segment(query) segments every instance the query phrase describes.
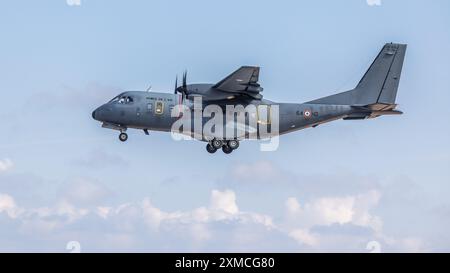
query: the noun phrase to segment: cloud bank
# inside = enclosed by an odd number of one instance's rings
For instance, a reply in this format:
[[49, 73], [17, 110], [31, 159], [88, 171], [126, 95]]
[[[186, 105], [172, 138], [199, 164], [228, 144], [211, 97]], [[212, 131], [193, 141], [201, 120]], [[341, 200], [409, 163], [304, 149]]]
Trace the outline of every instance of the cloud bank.
[[[370, 212], [379, 203], [380, 193], [376, 191], [370, 191], [362, 194], [343, 197], [322, 197], [302, 202], [293, 197], [287, 199], [285, 203], [285, 216], [278, 219], [263, 213], [241, 210], [238, 205], [236, 193], [231, 189], [210, 191], [210, 204], [189, 210], [165, 211], [154, 205], [148, 197], [139, 202], [125, 203], [113, 206], [83, 202], [84, 206], [72, 204], [77, 203], [74, 198], [67, 198], [50, 207], [28, 208], [22, 207], [9, 194], [0, 194], [0, 223], [4, 226], [16, 228], [5, 231], [31, 244], [35, 241], [44, 240], [46, 244], [41, 246], [43, 251], [65, 251], [65, 243], [72, 241], [79, 241], [84, 251], [322, 251], [340, 250], [346, 244], [349, 251], [366, 252], [368, 238], [406, 250], [410, 247], [420, 247], [420, 242], [410, 239], [405, 241], [391, 239], [383, 234], [381, 218]], [[75, 191], [84, 195], [84, 199], [99, 195], [100, 189], [79, 182], [80, 190]], [[3, 246], [8, 246], [7, 242], [1, 242]]]

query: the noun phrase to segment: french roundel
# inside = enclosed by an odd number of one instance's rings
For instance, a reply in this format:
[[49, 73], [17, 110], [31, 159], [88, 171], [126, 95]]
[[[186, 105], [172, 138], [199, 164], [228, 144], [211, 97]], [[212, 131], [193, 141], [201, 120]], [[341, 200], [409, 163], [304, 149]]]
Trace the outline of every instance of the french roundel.
[[312, 114], [311, 110], [307, 109], [308, 110], [305, 110], [303, 114], [304, 118], [309, 119], [307, 118], [311, 118]]

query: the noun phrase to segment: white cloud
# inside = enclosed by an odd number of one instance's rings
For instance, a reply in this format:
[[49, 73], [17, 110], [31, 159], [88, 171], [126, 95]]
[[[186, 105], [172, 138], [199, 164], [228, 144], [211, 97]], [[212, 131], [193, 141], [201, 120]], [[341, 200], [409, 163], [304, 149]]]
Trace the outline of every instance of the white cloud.
[[1, 213], [5, 212], [8, 216], [12, 218], [16, 218], [19, 212], [19, 210], [16, 205], [14, 198], [6, 194], [0, 194], [0, 213]]
[[301, 208], [300, 204], [299, 203], [295, 197], [291, 197], [287, 199], [285, 204], [287, 209], [288, 213], [294, 214], [299, 212]]
[[310, 246], [315, 246], [318, 244], [318, 240], [317, 236], [312, 234], [306, 229], [295, 229], [290, 232], [289, 231], [289, 236], [290, 236], [296, 240], [299, 244], [304, 244]]
[[211, 205], [213, 209], [225, 212], [231, 214], [236, 214], [240, 211], [239, 210], [236, 203], [236, 198], [235, 193], [229, 190], [226, 190], [222, 192], [217, 190], [213, 190], [212, 192], [211, 201]]
[[354, 203], [354, 197], [346, 197], [342, 198], [321, 198], [316, 200], [312, 203], [307, 203], [305, 206], [305, 212], [317, 216], [317, 224], [323, 224], [328, 225], [334, 223], [344, 224], [351, 222], [354, 213], [353, 209]]
[[174, 219], [174, 215], [171, 215], [162, 211], [158, 208], [153, 206], [148, 198], [142, 202], [142, 209], [143, 217], [147, 225], [153, 229], [156, 230], [159, 228], [160, 224], [163, 220], [169, 220], [170, 218]]
[[72, 223], [91, 212], [87, 209], [83, 208], [78, 208], [67, 202], [63, 201], [64, 202], [59, 203], [57, 207], [53, 210], [55, 211], [50, 213], [66, 217], [68, 223]]
[[[395, 245], [404, 249], [420, 250], [423, 246], [420, 240], [413, 238], [394, 239], [382, 234], [381, 220], [369, 211], [378, 204], [380, 194], [375, 191], [344, 197], [326, 197], [314, 198], [305, 202], [299, 202], [294, 196], [285, 200], [286, 218], [274, 222], [272, 217], [266, 214], [240, 210], [236, 201], [236, 193], [230, 190], [211, 190], [210, 205], [188, 210], [167, 212], [155, 206], [148, 197], [138, 203], [127, 203], [115, 206], [98, 206], [87, 208], [73, 205], [66, 200], [58, 203], [53, 207], [25, 208], [19, 207], [12, 196], [0, 193], [0, 215], [4, 212], [6, 216], [18, 226], [19, 236], [37, 237], [45, 236], [50, 241], [55, 234], [60, 234], [69, 241], [92, 234], [89, 240], [98, 240], [97, 243], [88, 242], [92, 245], [100, 244], [108, 247], [108, 251], [124, 248], [130, 250], [142, 249], [167, 250], [179, 250], [183, 245], [186, 250], [201, 250], [210, 249], [217, 250], [232, 249], [262, 250], [252, 246], [262, 241], [273, 240], [280, 243], [280, 250], [302, 250], [339, 249], [345, 244], [351, 244], [354, 250], [366, 251], [366, 243], [374, 239], [386, 244]], [[339, 235], [338, 231], [323, 235], [318, 227], [336, 228], [347, 225], [363, 228], [371, 232], [362, 238], [357, 235]], [[262, 248], [270, 251], [274, 243], [269, 243], [269, 249]], [[74, 237], [73, 226], [78, 227]], [[286, 247], [291, 241], [291, 249]]]
[[81, 4], [81, 0], [66, 0], [67, 5], [72, 6], [80, 6]]
[[288, 231], [289, 235], [301, 244], [305, 244], [311, 246], [316, 246], [320, 244], [321, 240], [320, 236], [315, 235], [311, 233], [311, 229], [318, 226], [346, 225], [347, 224], [358, 226], [372, 230], [376, 236], [381, 236], [381, 232], [382, 222], [380, 218], [370, 213], [370, 210], [376, 206], [380, 198], [380, 194], [376, 191], [369, 191], [369, 192], [357, 195], [341, 197], [324, 197], [316, 198], [302, 204], [294, 197], [288, 198], [285, 204], [287, 213], [287, 220], [283, 227]]
[[[219, 191], [214, 189], [211, 193], [210, 207], [202, 207], [189, 211], [184, 211], [166, 212], [153, 205], [149, 198], [145, 198], [142, 202], [137, 204], [129, 203], [121, 204], [116, 207], [98, 206], [91, 208], [76, 207], [66, 200], [61, 201], [55, 207], [43, 207], [27, 209], [18, 207], [15, 202], [13, 197], [5, 194], [0, 194], [0, 212], [6, 212], [11, 218], [19, 216], [21, 220], [42, 219], [49, 219], [56, 220], [59, 224], [49, 225], [55, 228], [61, 227], [65, 224], [69, 224], [89, 215], [96, 215], [105, 220], [119, 218], [123, 220], [122, 225], [131, 219], [141, 218], [148, 228], [157, 231], [163, 223], [190, 224], [201, 224], [224, 221], [251, 222], [261, 224], [268, 227], [273, 226], [271, 218], [265, 215], [249, 212], [240, 212], [236, 203], [235, 193], [230, 190]], [[88, 195], [92, 195], [92, 191], [89, 190], [80, 192]], [[18, 211], [22, 212], [18, 215]]]
[[13, 162], [10, 159], [6, 158], [7, 159], [0, 160], [0, 173], [3, 172], [5, 172], [11, 170], [14, 166]]
[[376, 205], [379, 199], [379, 194], [375, 191], [353, 196], [339, 197], [325, 197], [317, 198], [305, 203], [303, 206], [299, 203], [297, 199], [292, 197], [286, 201], [286, 208], [291, 218], [299, 219], [303, 224], [308, 226], [317, 225], [329, 225], [335, 223], [342, 224], [351, 223], [363, 226], [371, 226], [373, 223], [374, 216], [370, 215], [369, 210]]
[[97, 215], [98, 215], [103, 218], [106, 219], [110, 213], [112, 209], [111, 207], [101, 206], [100, 206], [96, 208], [96, 211]]
[[370, 6], [380, 6], [382, 4], [381, 0], [366, 0], [367, 4]]
[[[6, 234], [4, 221], [10, 221], [13, 228], [9, 233], [19, 232], [15, 238], [39, 238], [43, 235], [48, 241], [57, 240], [53, 237], [58, 234], [68, 241], [88, 237], [91, 245], [104, 250], [160, 250], [173, 251], [177, 250], [248, 251], [274, 250], [285, 251], [311, 250], [318, 251], [325, 249], [332, 251], [366, 251], [367, 242], [375, 240], [380, 242], [384, 250], [420, 251], [426, 247], [428, 242], [409, 234], [397, 237], [388, 236], [383, 229], [383, 222], [379, 216], [374, 214], [374, 209], [380, 209], [381, 191], [385, 201], [387, 191], [380, 187], [378, 183], [365, 183], [365, 178], [344, 176], [338, 179], [340, 191], [324, 191], [317, 187], [317, 178], [301, 179], [294, 174], [286, 175], [282, 170], [266, 162], [257, 162], [249, 165], [253, 172], [259, 172], [262, 179], [268, 176], [278, 182], [282, 177], [289, 179], [292, 197], [273, 199], [285, 204], [284, 213], [272, 215], [241, 209], [235, 192], [231, 190], [211, 190], [209, 204], [195, 208], [168, 211], [156, 205], [152, 199], [146, 198], [136, 202], [117, 204], [112, 203], [112, 192], [102, 184], [90, 179], [76, 179], [65, 183], [60, 191], [60, 197], [53, 206], [34, 207], [17, 193], [7, 189], [0, 191], [9, 193], [0, 195], [0, 219], [2, 228], [1, 233]], [[246, 173], [238, 168], [234, 176], [241, 179], [247, 179]], [[272, 187], [275, 183], [267, 181], [266, 186]], [[31, 205], [31, 208], [19, 206], [24, 204]], [[357, 181], [362, 181], [365, 185], [361, 187]], [[14, 234], [5, 236], [14, 238]]]

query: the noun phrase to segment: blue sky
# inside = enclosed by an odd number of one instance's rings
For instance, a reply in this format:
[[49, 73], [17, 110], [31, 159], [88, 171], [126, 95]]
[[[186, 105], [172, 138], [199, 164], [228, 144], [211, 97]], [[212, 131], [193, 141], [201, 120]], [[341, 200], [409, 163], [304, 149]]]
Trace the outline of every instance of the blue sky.
[[[365, 251], [368, 241], [379, 241], [383, 251], [450, 251], [450, 202], [450, 156], [449, 93], [450, 3], [446, 1], [379, 1], [380, 5], [370, 5], [364, 0], [330, 1], [121, 1], [81, 0], [80, 5], [71, 6], [61, 1], [7, 1], [0, 10], [0, 80], [3, 102], [0, 113], [3, 123], [0, 139], [0, 251], [66, 251], [67, 241], [79, 241], [83, 251]], [[353, 88], [385, 42], [408, 43], [408, 48], [397, 101], [405, 115], [358, 122], [340, 121], [282, 136], [276, 152], [260, 152], [258, 142], [246, 142], [232, 155], [208, 155], [200, 142], [175, 142], [168, 134], [156, 133], [146, 136], [141, 131], [129, 131], [129, 141], [120, 144], [114, 131], [103, 129], [90, 116], [93, 109], [123, 90], [144, 90], [151, 84], [153, 90], [171, 92], [176, 74], [188, 69], [188, 82], [217, 82], [241, 65], [260, 65], [265, 98], [285, 102], [301, 102]]]

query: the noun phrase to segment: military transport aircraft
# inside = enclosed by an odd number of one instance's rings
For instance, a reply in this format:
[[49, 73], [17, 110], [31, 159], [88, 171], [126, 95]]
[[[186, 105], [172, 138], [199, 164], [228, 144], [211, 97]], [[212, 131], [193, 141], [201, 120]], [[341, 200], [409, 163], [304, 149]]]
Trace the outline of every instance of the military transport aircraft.
[[[384, 46], [367, 71], [354, 89], [304, 103], [278, 103], [264, 99], [261, 93], [263, 89], [258, 82], [260, 69], [252, 66], [243, 66], [216, 84], [187, 84], [187, 72], [183, 74], [182, 85], [178, 87], [176, 79], [174, 93], [164, 93], [144, 91], [130, 91], [120, 94], [91, 113], [92, 117], [103, 123], [102, 127], [113, 129], [120, 131], [119, 137], [120, 141], [125, 141], [129, 138], [126, 133], [127, 128], [141, 129], [148, 135], [149, 130], [170, 132], [173, 125], [183, 114], [173, 116], [173, 108], [181, 105], [193, 112], [195, 98], [202, 98], [202, 109], [211, 104], [219, 105], [225, 111], [225, 106], [232, 105], [255, 106], [258, 119], [256, 128], [245, 127], [247, 131], [256, 131], [257, 138], [261, 139], [259, 135], [260, 126], [273, 123], [270, 116], [266, 117], [260, 111], [267, 113], [276, 105], [278, 110], [278, 134], [283, 134], [311, 127], [315, 127], [323, 123], [340, 119], [347, 120], [357, 120], [373, 118], [385, 115], [395, 115], [403, 113], [397, 110], [395, 101], [407, 45], [390, 43]], [[220, 149], [227, 155], [239, 147], [239, 141], [245, 138], [241, 135], [229, 138], [212, 135], [203, 135], [199, 140], [207, 142], [207, 152], [213, 153]], [[207, 121], [202, 119], [203, 124]]]

